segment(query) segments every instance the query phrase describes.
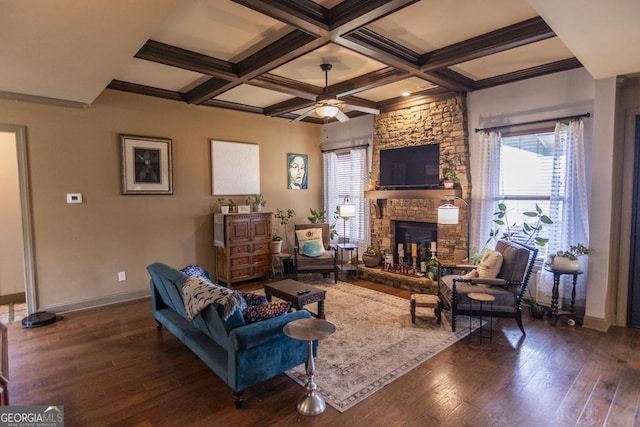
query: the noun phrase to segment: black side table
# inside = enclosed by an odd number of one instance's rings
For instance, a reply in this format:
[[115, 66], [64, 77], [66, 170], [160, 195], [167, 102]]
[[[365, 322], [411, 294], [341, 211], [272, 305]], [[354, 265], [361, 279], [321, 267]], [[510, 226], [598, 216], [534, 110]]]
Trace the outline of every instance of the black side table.
[[[544, 269], [554, 274], [554, 280], [552, 292], [551, 311], [551, 324], [556, 327], [559, 316], [566, 316], [578, 324], [582, 325], [582, 323], [575, 315], [574, 309], [576, 293], [576, 287], [578, 275], [582, 274], [583, 270], [570, 271], [556, 270], [545, 265]], [[564, 311], [559, 309], [559, 286], [561, 275], [573, 275], [572, 283], [572, 287], [570, 311]]]

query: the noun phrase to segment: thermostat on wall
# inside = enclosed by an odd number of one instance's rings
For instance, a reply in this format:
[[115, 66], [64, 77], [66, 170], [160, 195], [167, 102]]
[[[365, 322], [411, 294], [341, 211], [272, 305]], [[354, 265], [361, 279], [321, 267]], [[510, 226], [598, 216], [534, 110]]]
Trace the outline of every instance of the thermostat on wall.
[[67, 193], [66, 197], [67, 203], [71, 204], [76, 203], [82, 203], [82, 194], [80, 193]]

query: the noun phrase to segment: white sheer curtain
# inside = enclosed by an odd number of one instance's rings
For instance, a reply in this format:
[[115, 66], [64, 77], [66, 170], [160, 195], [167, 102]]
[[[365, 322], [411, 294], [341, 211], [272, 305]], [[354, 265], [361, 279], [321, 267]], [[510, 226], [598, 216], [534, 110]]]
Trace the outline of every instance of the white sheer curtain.
[[[589, 241], [589, 219], [586, 168], [584, 141], [584, 125], [582, 120], [572, 121], [568, 124], [557, 123], [555, 129], [555, 141], [550, 208], [550, 216], [554, 222], [549, 228], [550, 240], [548, 244], [548, 253], [554, 253], [559, 250], [567, 250], [572, 245], [582, 243], [588, 247]], [[551, 289], [553, 282], [553, 275], [546, 271], [542, 271], [540, 284], [546, 289]], [[578, 288], [585, 289], [586, 273], [579, 277]], [[582, 267], [586, 272], [586, 264]]]
[[340, 235], [344, 234], [345, 229], [350, 242], [358, 245], [361, 254], [370, 242], [370, 228], [369, 203], [364, 197], [364, 191], [368, 181], [367, 152], [366, 148], [350, 149], [347, 156], [343, 151], [338, 159], [336, 152], [327, 152], [323, 154], [324, 172], [324, 204], [327, 215], [328, 222], [333, 223], [334, 214], [337, 205], [344, 202], [344, 197], [349, 197], [349, 203], [354, 204], [356, 211], [356, 217], [349, 220], [345, 224], [339, 219], [337, 225], [337, 230]]
[[323, 155], [324, 201], [324, 207], [326, 214], [326, 219], [329, 224], [333, 224], [333, 216], [339, 201], [339, 197], [338, 188], [335, 184], [335, 180], [337, 175], [337, 156], [335, 152], [325, 152]]
[[478, 175], [474, 183], [471, 196], [472, 202], [471, 207], [472, 211], [471, 238], [469, 243], [472, 255], [483, 249], [493, 225], [494, 214], [500, 195], [501, 132], [497, 131], [479, 133], [479, 142]]

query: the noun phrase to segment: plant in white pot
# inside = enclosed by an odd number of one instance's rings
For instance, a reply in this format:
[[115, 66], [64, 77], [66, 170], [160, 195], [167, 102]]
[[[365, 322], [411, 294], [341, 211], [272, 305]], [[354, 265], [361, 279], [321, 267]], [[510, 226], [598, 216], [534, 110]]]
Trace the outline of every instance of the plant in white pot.
[[[276, 241], [276, 236], [279, 240], [281, 249], [283, 239], [287, 241], [287, 247], [289, 247], [288, 243], [288, 239], [287, 226], [292, 217], [295, 216], [295, 210], [291, 209], [284, 211], [278, 208], [273, 216], [277, 219], [277, 223], [282, 230], [283, 237], [275, 231], [273, 234], [273, 241]], [[273, 251], [273, 243], [272, 241], [272, 251]], [[279, 252], [274, 252], [272, 253], [280, 253]]]
[[589, 248], [580, 243], [570, 246], [569, 250], [560, 250], [553, 254], [548, 255], [547, 260], [545, 263], [548, 267], [555, 271], [568, 272], [574, 272], [581, 269], [581, 263], [579, 257], [584, 255], [588, 255], [590, 252]]
[[283, 240], [277, 233], [272, 234], [271, 249], [271, 253], [273, 254], [277, 254], [281, 253]]

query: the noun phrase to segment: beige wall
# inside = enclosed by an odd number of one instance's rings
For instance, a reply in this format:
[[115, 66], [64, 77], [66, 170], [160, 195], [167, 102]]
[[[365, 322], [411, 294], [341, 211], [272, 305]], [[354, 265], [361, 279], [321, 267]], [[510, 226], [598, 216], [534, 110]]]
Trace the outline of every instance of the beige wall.
[[[149, 263], [160, 261], [179, 267], [194, 262], [213, 270], [211, 211], [217, 197], [211, 195], [210, 139], [256, 143], [260, 145], [261, 189], [267, 200], [266, 210], [293, 208], [299, 213], [294, 220], [305, 222], [309, 207], [322, 207], [322, 174], [320, 146], [320, 126], [264, 117], [260, 115], [228, 111], [106, 90], [88, 109], [80, 110], [11, 101], [0, 100], [0, 115], [4, 123], [26, 126], [32, 200], [38, 309], [58, 310], [82, 307], [125, 299], [148, 293], [148, 277], [145, 268]], [[171, 138], [173, 142], [174, 195], [120, 195], [119, 133]], [[309, 190], [286, 190], [286, 152], [309, 153]], [[83, 193], [83, 204], [67, 204], [65, 197], [68, 192]], [[118, 271], [127, 271], [127, 282], [117, 282]]]
[[0, 197], [2, 201], [0, 208], [0, 296], [25, 293], [21, 210], [19, 192], [16, 141], [13, 133], [5, 132], [0, 132]]

